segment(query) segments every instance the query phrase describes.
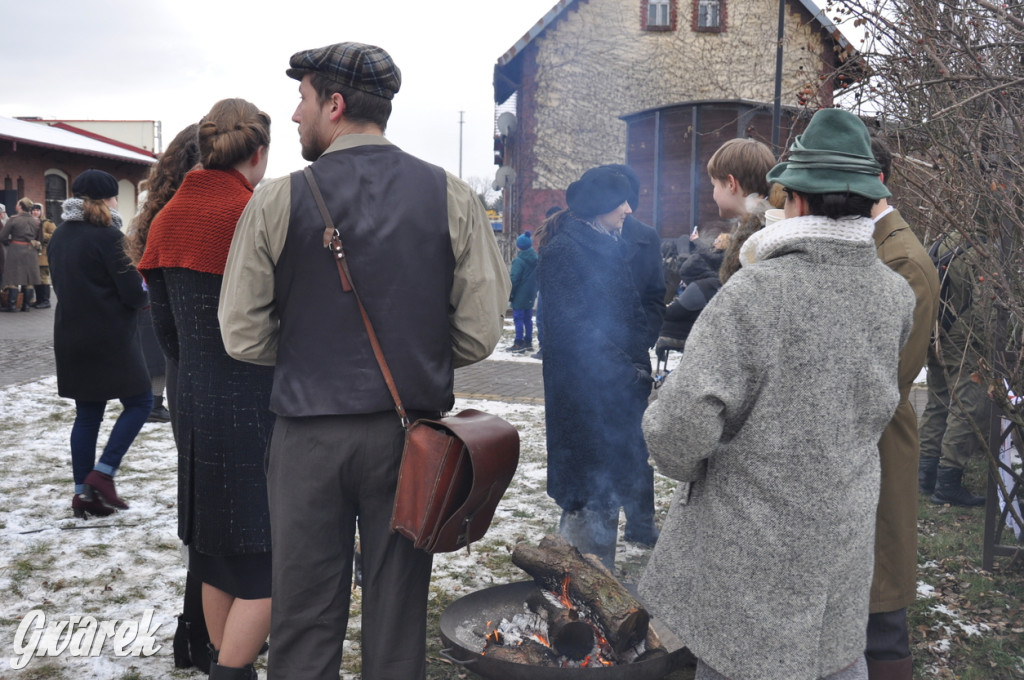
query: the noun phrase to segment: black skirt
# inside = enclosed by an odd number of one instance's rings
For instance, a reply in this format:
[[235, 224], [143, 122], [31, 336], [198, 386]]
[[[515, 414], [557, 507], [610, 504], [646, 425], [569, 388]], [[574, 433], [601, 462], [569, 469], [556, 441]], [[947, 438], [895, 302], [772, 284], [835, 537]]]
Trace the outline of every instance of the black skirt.
[[207, 555], [196, 550], [193, 546], [189, 546], [189, 571], [202, 581], [234, 597], [244, 599], [259, 599], [271, 597], [271, 552], [224, 556]]

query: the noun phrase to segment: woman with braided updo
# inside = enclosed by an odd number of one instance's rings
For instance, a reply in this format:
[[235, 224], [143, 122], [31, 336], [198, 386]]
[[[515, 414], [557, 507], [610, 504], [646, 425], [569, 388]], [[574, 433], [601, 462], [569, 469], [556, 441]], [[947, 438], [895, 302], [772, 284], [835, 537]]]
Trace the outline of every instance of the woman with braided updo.
[[256, 678], [251, 665], [268, 634], [270, 618], [270, 532], [263, 458], [274, 420], [268, 406], [274, 369], [241, 362], [228, 357], [222, 344], [217, 312], [224, 267], [238, 218], [266, 170], [271, 119], [245, 99], [228, 99], [218, 102], [200, 122], [198, 130], [201, 167], [186, 174], [179, 189], [152, 221], [139, 268], [150, 285], [154, 326], [164, 352], [178, 364], [173, 417], [179, 455], [178, 535], [189, 548], [189, 570], [203, 581], [203, 607], [213, 649], [210, 678]]

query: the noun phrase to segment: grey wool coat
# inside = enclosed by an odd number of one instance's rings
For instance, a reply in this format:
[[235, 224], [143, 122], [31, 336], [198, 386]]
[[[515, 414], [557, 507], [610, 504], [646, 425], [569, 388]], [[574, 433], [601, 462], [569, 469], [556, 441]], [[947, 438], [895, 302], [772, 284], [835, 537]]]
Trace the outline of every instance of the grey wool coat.
[[872, 573], [875, 521], [880, 476], [877, 443], [899, 400], [897, 373], [899, 352], [910, 331], [915, 299], [906, 281], [878, 261], [873, 243], [809, 236], [788, 240], [735, 274], [702, 312], [689, 338], [680, 365], [669, 375], [643, 420], [651, 455], [664, 475], [694, 484], [680, 486], [638, 589], [650, 610], [667, 624], [702, 661], [733, 680], [811, 680], [833, 673], [854, 662], [863, 653]]

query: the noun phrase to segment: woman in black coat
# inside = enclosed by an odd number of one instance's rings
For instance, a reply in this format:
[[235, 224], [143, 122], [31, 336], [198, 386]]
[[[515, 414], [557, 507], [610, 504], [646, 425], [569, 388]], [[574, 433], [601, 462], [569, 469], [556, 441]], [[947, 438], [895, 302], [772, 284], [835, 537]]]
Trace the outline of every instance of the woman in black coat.
[[[148, 305], [148, 296], [141, 277], [125, 255], [117, 205], [118, 183], [112, 175], [99, 170], [86, 170], [71, 184], [75, 197], [63, 202], [63, 223], [55, 230], [48, 248], [51, 277], [58, 301], [55, 312], [54, 345], [59, 396], [76, 400], [76, 418], [70, 435], [75, 491], [72, 506], [75, 516], [106, 515], [129, 506], [117, 496], [113, 479], [123, 457], [149, 415], [153, 399], [138, 330], [139, 312]], [[118, 398], [124, 407], [112, 430], [99, 462], [95, 462], [97, 439], [107, 400]]]
[[538, 283], [545, 307], [544, 377], [548, 458], [548, 493], [562, 509], [560, 532], [582, 551], [596, 554], [611, 568], [614, 564], [619, 510], [651, 473], [642, 441], [641, 420], [652, 380], [646, 338], [646, 317], [629, 268], [626, 248], [619, 232], [629, 209], [630, 185], [625, 175], [611, 167], [593, 168], [566, 190], [568, 210], [552, 216], [537, 235], [541, 243]]

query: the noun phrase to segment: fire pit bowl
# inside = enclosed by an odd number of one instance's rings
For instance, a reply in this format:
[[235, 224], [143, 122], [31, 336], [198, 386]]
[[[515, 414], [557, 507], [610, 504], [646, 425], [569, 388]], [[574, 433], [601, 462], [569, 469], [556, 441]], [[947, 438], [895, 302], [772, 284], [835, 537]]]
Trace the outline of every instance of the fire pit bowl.
[[524, 602], [531, 596], [540, 592], [532, 580], [490, 587], [467, 595], [453, 602], [440, 616], [441, 639], [447, 647], [441, 654], [479, 676], [493, 680], [565, 680], [575, 678], [593, 678], [597, 680], [653, 680], [661, 678], [678, 669], [696, 664], [696, 659], [685, 646], [673, 645], [663, 638], [668, 653], [648, 659], [622, 665], [573, 668], [563, 668], [527, 665], [491, 658], [482, 654], [484, 641], [479, 631], [485, 628], [488, 621], [496, 622], [522, 611]]

